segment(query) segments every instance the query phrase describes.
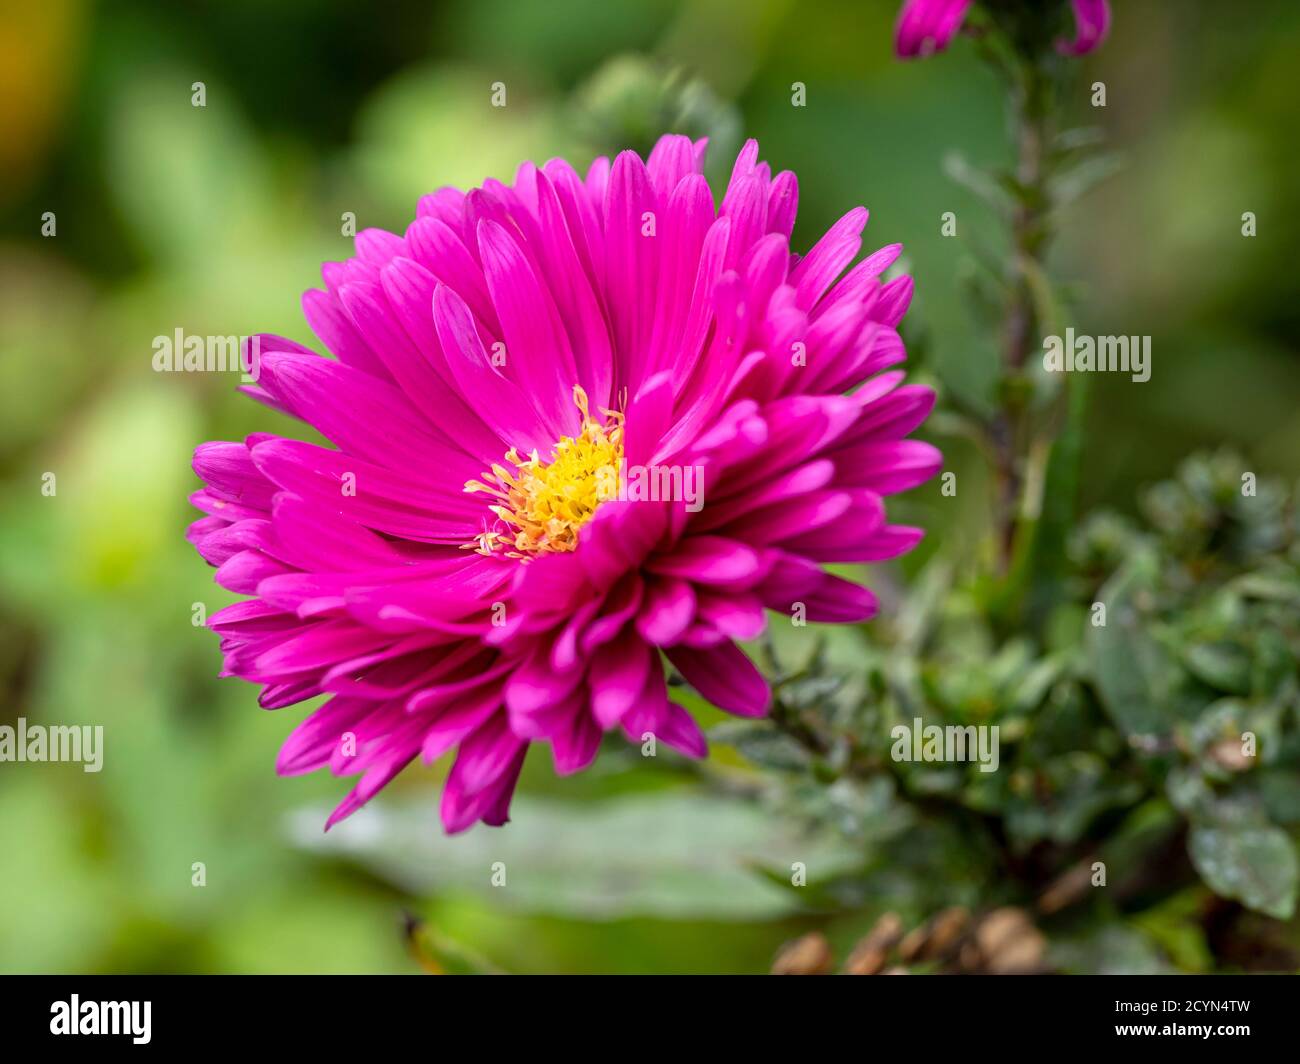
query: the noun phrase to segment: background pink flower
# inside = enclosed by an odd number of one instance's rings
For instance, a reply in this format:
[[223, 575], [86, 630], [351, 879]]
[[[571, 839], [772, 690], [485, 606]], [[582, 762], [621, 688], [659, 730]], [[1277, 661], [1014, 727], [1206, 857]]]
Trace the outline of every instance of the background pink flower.
[[[907, 0], [900, 12], [896, 28], [895, 48], [898, 56], [906, 58], [928, 55], [945, 49], [962, 24], [973, 0]], [[1091, 51], [1101, 43], [1108, 30], [1110, 18], [1108, 0], [1071, 0], [1076, 26], [1075, 39], [1057, 41], [1057, 48], [1064, 54], [1079, 56]]]

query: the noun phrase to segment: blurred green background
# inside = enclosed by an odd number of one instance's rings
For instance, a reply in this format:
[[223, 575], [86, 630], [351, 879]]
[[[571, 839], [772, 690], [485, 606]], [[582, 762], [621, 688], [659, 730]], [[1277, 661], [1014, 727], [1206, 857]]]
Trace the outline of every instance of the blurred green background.
[[[901, 240], [918, 289], [908, 325], [919, 370], [975, 405], [992, 402], [996, 350], [974, 327], [961, 296], [964, 252], [940, 234], [940, 214], [956, 211], [962, 240], [999, 240], [997, 226], [941, 166], [953, 149], [984, 165], [1008, 157], [1000, 88], [960, 40], [945, 57], [905, 65], [891, 56], [896, 0], [670, 0], [355, 4], [337, 0], [2, 3], [0, 33], [0, 720], [105, 726], [105, 771], [87, 775], [78, 765], [0, 764], [0, 971], [419, 971], [403, 914], [426, 920], [424, 952], [513, 971], [764, 971], [782, 939], [829, 921], [754, 871], [804, 861], [819, 875], [852, 860], [841, 841], [804, 838], [745, 802], [701, 790], [696, 774], [668, 754], [649, 765], [612, 747], [582, 779], [553, 781], [544, 752], [528, 765], [511, 826], [446, 840], [436, 824], [436, 770], [413, 769], [327, 841], [319, 827], [348, 784], [325, 775], [277, 780], [274, 754], [304, 710], [259, 711], [250, 685], [218, 678], [217, 639], [190, 623], [195, 602], [213, 611], [231, 600], [183, 538], [196, 443], [297, 428], [236, 393], [231, 375], [152, 373], [155, 335], [276, 332], [311, 342], [297, 299], [319, 280], [319, 263], [349, 255], [339, 218], [402, 231], [424, 191], [511, 175], [519, 160], [564, 154], [583, 167], [595, 153], [647, 145], [668, 127], [712, 135], [711, 177], [725, 176], [742, 137], [757, 136], [765, 159], [800, 176], [799, 248], [855, 203], [870, 207], [869, 247]], [[1197, 448], [1232, 443], [1263, 473], [1300, 475], [1300, 359], [1293, 250], [1300, 235], [1300, 189], [1293, 162], [1300, 7], [1289, 0], [1249, 4], [1118, 0], [1110, 41], [1079, 66], [1075, 119], [1103, 125], [1125, 168], [1070, 209], [1053, 267], [1074, 283], [1079, 331], [1153, 336], [1153, 378], [1141, 388], [1099, 379], [1085, 439], [1084, 504], [1131, 510], [1134, 493]], [[940, 504], [938, 482], [917, 491], [906, 515], [932, 527], [930, 545], [961, 541], [971, 514]], [[950, 467], [979, 476], [973, 451], [941, 439]], [[1088, 115], [1091, 82], [1105, 81], [1109, 105]], [[849, 929], [871, 923], [865, 911], [833, 916]], [[506, 83], [508, 107], [489, 107], [492, 83]], [[1241, 237], [1242, 212], [1256, 212], [1258, 237]], [[507, 888], [490, 886], [493, 861], [508, 867]], [[807, 107], [791, 107], [791, 83], [806, 84]], [[206, 84], [206, 108], [190, 105], [193, 82]], [[43, 473], [57, 474], [57, 496], [40, 493]], [[55, 212], [57, 235], [41, 236], [43, 213]], [[191, 885], [193, 863], [205, 864], [207, 886]]]

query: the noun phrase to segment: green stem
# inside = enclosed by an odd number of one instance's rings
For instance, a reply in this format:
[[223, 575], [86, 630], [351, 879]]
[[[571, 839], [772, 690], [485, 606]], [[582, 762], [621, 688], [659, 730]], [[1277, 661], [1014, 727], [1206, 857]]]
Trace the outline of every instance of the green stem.
[[1049, 222], [1050, 196], [1047, 184], [1047, 153], [1051, 135], [1052, 86], [1049, 76], [1037, 56], [1027, 56], [1016, 66], [1012, 100], [1017, 154], [1016, 170], [1017, 200], [1011, 219], [1011, 253], [1007, 303], [1002, 324], [1004, 375], [1000, 410], [991, 427], [998, 489], [997, 516], [1001, 569], [1004, 574], [1011, 568], [1024, 483], [1025, 418], [1028, 395], [1022, 378], [1030, 353], [1039, 343], [1040, 324], [1033, 285], [1035, 276], [1043, 275], [1043, 262], [1051, 236]]

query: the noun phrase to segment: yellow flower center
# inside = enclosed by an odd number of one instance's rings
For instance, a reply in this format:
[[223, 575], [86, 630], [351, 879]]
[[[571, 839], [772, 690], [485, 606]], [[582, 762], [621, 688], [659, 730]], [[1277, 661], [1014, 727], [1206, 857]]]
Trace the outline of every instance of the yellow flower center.
[[466, 482], [465, 492], [484, 492], [498, 500], [488, 507], [507, 528], [481, 532], [467, 547], [489, 556], [496, 555], [528, 559], [542, 553], [575, 550], [580, 529], [590, 520], [600, 503], [616, 496], [623, 453], [623, 419], [621, 413], [605, 410], [607, 424], [595, 419], [588, 412], [588, 398], [582, 388], [574, 386], [574, 401], [582, 415], [581, 430], [576, 437], [563, 436], [555, 445], [551, 459], [544, 463], [535, 449], [525, 460], [514, 447], [504, 456], [513, 471], [497, 463], [480, 479]]

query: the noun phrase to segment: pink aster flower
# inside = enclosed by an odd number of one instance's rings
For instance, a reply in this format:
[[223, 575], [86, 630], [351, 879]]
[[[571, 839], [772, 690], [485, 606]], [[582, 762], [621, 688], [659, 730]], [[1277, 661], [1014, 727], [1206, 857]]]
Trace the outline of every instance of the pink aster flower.
[[[907, 438], [934, 404], [928, 388], [902, 385], [903, 345], [895, 329], [912, 296], [911, 278], [880, 279], [901, 249], [886, 246], [845, 272], [860, 249], [867, 211], [852, 209], [801, 258], [788, 248], [798, 200], [794, 173], [772, 174], [751, 140], [740, 154], [719, 210], [701, 173], [704, 143], [668, 135], [644, 162], [632, 152], [594, 162], [584, 179], [562, 160], [521, 166], [511, 187], [492, 180], [468, 193], [445, 188], [422, 199], [404, 236], [370, 229], [356, 236], [356, 257], [323, 267], [324, 288], [304, 294], [305, 318], [334, 360], [278, 336], [260, 336], [260, 375], [250, 395], [317, 428], [333, 447], [262, 434], [199, 446], [193, 466], [206, 485], [191, 498], [206, 514], [188, 533], [223, 587], [250, 597], [212, 616], [229, 674], [260, 684], [266, 709], [329, 696], [290, 736], [277, 761], [282, 775], [321, 768], [361, 778], [328, 823], [353, 813], [412, 760], [456, 752], [440, 808], [447, 831], [503, 822], [527, 746], [548, 743], [559, 774], [589, 765], [605, 732], [618, 728], [638, 744], [647, 733], [691, 757], [705, 754], [705, 737], [691, 716], [667, 698], [665, 658], [706, 698], [735, 715], [762, 716], [771, 700], [766, 681], [736, 644], [763, 631], [766, 609], [824, 622], [862, 622], [877, 609], [871, 591], [822, 567], [889, 559], [914, 547], [922, 531], [887, 523], [882, 498], [927, 480], [941, 465], [936, 449]], [[673, 473], [648, 491], [629, 471]]]
[[[973, 0], [907, 0], [900, 12], [896, 28], [896, 52], [900, 57], [909, 58], [926, 55], [945, 49], [960, 27]], [[1064, 54], [1078, 56], [1089, 52], [1101, 43], [1109, 29], [1110, 13], [1107, 0], [1071, 0], [1076, 24], [1075, 39], [1057, 41], [1057, 49]]]

